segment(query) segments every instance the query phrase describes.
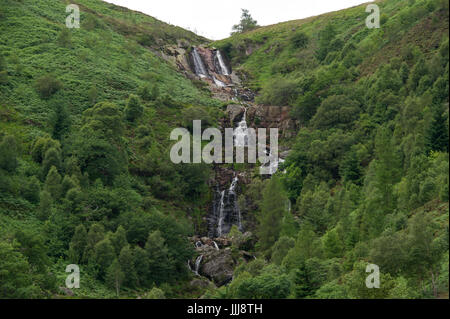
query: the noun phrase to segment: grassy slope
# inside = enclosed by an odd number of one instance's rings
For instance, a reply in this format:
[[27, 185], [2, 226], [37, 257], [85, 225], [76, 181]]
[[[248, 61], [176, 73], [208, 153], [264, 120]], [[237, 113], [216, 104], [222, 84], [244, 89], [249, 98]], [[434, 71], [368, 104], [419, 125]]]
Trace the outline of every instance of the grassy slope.
[[[302, 74], [316, 71], [320, 66], [314, 56], [317, 49], [319, 32], [328, 24], [332, 24], [343, 43], [353, 42], [363, 58], [359, 71], [361, 76], [373, 73], [379, 66], [400, 55], [402, 49], [411, 44], [415, 44], [426, 53], [430, 53], [438, 47], [444, 35], [448, 33], [448, 15], [436, 12], [430, 15], [426, 12], [421, 13], [419, 21], [409, 25], [402, 25], [400, 30], [393, 28], [394, 24], [398, 28], [397, 23], [405, 9], [405, 1], [393, 0], [391, 1], [376, 1], [380, 8], [382, 28], [369, 30], [365, 25], [365, 19], [369, 14], [365, 12], [366, 4], [340, 11], [328, 13], [318, 16], [300, 20], [296, 20], [263, 27], [219, 41], [212, 44], [223, 49], [231, 46], [230, 54], [235, 66], [239, 64], [239, 69], [250, 75], [251, 79], [248, 84], [255, 89], [260, 89], [277, 73], [273, 72], [274, 66], [281, 63], [292, 64], [295, 69], [288, 75], [295, 78]], [[308, 46], [304, 49], [295, 49], [291, 43], [291, 36], [298, 32], [302, 32], [308, 36], [310, 40]], [[249, 47], [254, 49], [248, 57], [244, 52]]]
[[[167, 44], [173, 44], [180, 40], [188, 41], [193, 44], [202, 43], [206, 40], [193, 33], [164, 23], [146, 15], [100, 1], [84, 0], [69, 3], [78, 3], [81, 10], [81, 29], [71, 29], [71, 44], [63, 47], [57, 40], [65, 26], [67, 1], [52, 0], [46, 1], [22, 1], [4, 0], [0, 7], [0, 51], [7, 63], [7, 82], [0, 85], [0, 139], [5, 135], [13, 135], [20, 147], [18, 175], [31, 176], [39, 172], [39, 166], [32, 161], [30, 154], [32, 144], [38, 136], [52, 135], [57, 106], [63, 106], [69, 114], [71, 132], [79, 129], [82, 112], [98, 102], [107, 100], [116, 104], [123, 110], [128, 96], [146, 84], [157, 85], [161, 95], [168, 95], [175, 101], [176, 107], [165, 107], [146, 102], [144, 114], [137, 124], [145, 125], [151, 132], [151, 147], [159, 150], [159, 154], [166, 154], [171, 129], [181, 126], [183, 109], [192, 105], [200, 106], [216, 114], [221, 103], [211, 99], [208, 92], [201, 91], [170, 65], [150, 51], [149, 47], [156, 49]], [[43, 223], [34, 217], [35, 206], [20, 198], [19, 193], [21, 179], [17, 178], [14, 187], [16, 195], [0, 194], [0, 238], [8, 238], [18, 229], [33, 233], [43, 233]], [[63, 87], [48, 99], [41, 98], [35, 88], [37, 78], [51, 73], [62, 82]], [[152, 199], [152, 204], [163, 212], [185, 219], [187, 205], [197, 207], [200, 203]], [[140, 148], [134, 138], [137, 125], [127, 127], [125, 134], [131, 166], [142, 159], [149, 150]], [[96, 295], [93, 291], [87, 292], [92, 296], [107, 296], [101, 291]]]

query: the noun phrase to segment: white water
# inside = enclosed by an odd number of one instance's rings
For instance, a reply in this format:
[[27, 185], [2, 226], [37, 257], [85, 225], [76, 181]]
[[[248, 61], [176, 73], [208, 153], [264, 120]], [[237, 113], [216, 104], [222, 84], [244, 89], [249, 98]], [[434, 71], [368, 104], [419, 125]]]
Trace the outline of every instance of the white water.
[[220, 250], [218, 244], [214, 241], [212, 242], [214, 246], [216, 249], [216, 250]]
[[222, 235], [222, 230], [224, 215], [224, 204], [225, 190], [221, 192], [220, 208], [219, 213], [218, 230], [218, 237], [221, 237]]
[[216, 57], [219, 63], [221, 70], [221, 74], [225, 75], [229, 75], [229, 72], [224, 62], [220, 52], [218, 49], [216, 52]]
[[202, 259], [203, 259], [203, 255], [201, 255], [197, 257], [195, 264], [195, 271], [194, 269], [195, 274], [199, 275], [199, 271]]
[[226, 87], [226, 84], [223, 82], [217, 79], [215, 79], [217, 78], [213, 76], [214, 83], [219, 87]]
[[247, 110], [246, 107], [244, 113], [242, 120], [239, 122], [238, 127], [234, 130], [235, 144], [236, 147], [243, 147], [247, 146], [248, 142], [248, 128], [246, 120], [246, 116]]
[[195, 71], [196, 74], [201, 77], [208, 77], [208, 74], [204, 65], [201, 57], [196, 48], [194, 48], [192, 52], [193, 59]]

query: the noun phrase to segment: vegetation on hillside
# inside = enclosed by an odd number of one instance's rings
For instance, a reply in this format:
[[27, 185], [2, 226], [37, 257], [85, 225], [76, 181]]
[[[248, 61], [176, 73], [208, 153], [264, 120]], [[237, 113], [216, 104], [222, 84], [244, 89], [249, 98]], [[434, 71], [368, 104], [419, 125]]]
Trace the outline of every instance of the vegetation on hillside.
[[33, 298], [52, 297], [65, 282], [65, 267], [72, 263], [80, 265], [82, 271], [81, 288], [74, 290], [76, 297], [93, 297], [136, 296], [156, 287], [165, 286], [164, 293], [169, 297], [178, 296], [190, 275], [185, 263], [194, 253], [187, 237], [195, 232], [188, 216], [196, 219], [209, 202], [209, 190], [206, 184], [211, 169], [206, 165], [175, 165], [168, 161], [169, 138], [171, 130], [186, 125], [189, 110], [200, 109], [208, 117], [210, 125], [215, 125], [221, 113], [220, 103], [211, 99], [209, 93], [198, 89], [176, 70], [149, 50], [184, 39], [194, 44], [205, 41], [193, 33], [163, 23], [145, 15], [99, 1], [76, 1], [81, 11], [81, 29], [67, 29], [65, 25], [67, 3], [63, 1], [25, 1], [4, 0], [0, 9], [0, 298]]
[[[256, 215], [258, 242], [256, 251], [261, 258], [239, 267], [231, 286], [210, 294], [214, 297], [247, 298], [421, 298], [448, 296], [448, 203], [449, 163], [448, 144], [449, 43], [448, 32], [449, 10], [447, 1], [429, 0], [403, 1], [377, 1], [381, 11], [381, 29], [368, 29], [365, 25], [365, 5], [304, 20], [287, 22], [236, 35], [213, 44], [224, 51], [250, 87], [259, 92], [258, 102], [267, 105], [287, 105], [300, 127], [297, 137], [289, 142], [292, 151], [277, 176], [265, 181], [254, 178], [241, 200], [248, 215]], [[381, 273], [381, 289], [367, 289], [365, 284], [367, 264], [379, 265]], [[293, 203], [291, 212], [279, 205], [287, 197]]]

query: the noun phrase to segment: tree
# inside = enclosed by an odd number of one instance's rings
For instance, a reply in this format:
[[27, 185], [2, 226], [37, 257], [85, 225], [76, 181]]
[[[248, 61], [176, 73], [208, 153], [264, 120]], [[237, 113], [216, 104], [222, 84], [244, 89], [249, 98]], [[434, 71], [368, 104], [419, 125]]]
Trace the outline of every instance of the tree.
[[115, 289], [116, 293], [116, 296], [119, 297], [119, 294], [122, 283], [125, 277], [124, 273], [123, 272], [117, 259], [114, 259], [114, 260], [108, 268], [108, 269], [106, 273], [106, 282], [109, 287]]
[[86, 247], [83, 253], [83, 260], [82, 258], [83, 263], [87, 263], [91, 261], [93, 261], [94, 255], [94, 248], [97, 243], [104, 239], [105, 236], [104, 231], [104, 227], [100, 224], [96, 223], [91, 226], [87, 235], [87, 240]]
[[40, 94], [41, 98], [46, 99], [50, 98], [50, 97], [62, 88], [62, 82], [58, 80], [54, 74], [48, 74], [37, 79], [35, 83], [35, 87], [38, 93]]
[[45, 153], [42, 165], [42, 168], [43, 176], [47, 176], [52, 166], [56, 167], [57, 171], [61, 169], [62, 162], [60, 150], [56, 149], [58, 148], [50, 147]]
[[126, 245], [121, 249], [118, 260], [120, 265], [121, 270], [123, 271], [124, 277], [123, 282], [124, 286], [132, 288], [136, 287], [137, 281], [137, 274], [135, 269], [133, 257], [133, 253], [129, 245]]
[[357, 119], [360, 112], [361, 111], [357, 102], [352, 100], [344, 95], [332, 95], [325, 99], [317, 110], [317, 112], [311, 121], [312, 126], [319, 129], [325, 129], [334, 127], [343, 128], [347, 128], [351, 124]]
[[154, 287], [145, 295], [145, 299], [156, 299], [160, 300], [162, 299], [166, 299], [164, 292], [162, 289], [155, 287]]
[[438, 107], [435, 106], [433, 110], [433, 117], [432, 122], [426, 133], [426, 145], [429, 152], [433, 151], [444, 152], [448, 153], [449, 149], [449, 137], [448, 128], [446, 123], [447, 121], [443, 114], [442, 110]]
[[297, 270], [295, 270], [294, 274], [294, 282], [295, 286], [294, 289], [294, 293], [296, 298], [301, 299], [313, 294], [313, 289], [311, 284], [310, 275], [306, 267], [305, 261], [301, 262]]
[[145, 250], [138, 246], [134, 247], [133, 261], [135, 270], [137, 274], [137, 283], [138, 287], [150, 287], [152, 283], [149, 281], [150, 275], [150, 267], [149, 258]]
[[131, 94], [129, 97], [125, 110], [126, 119], [131, 122], [133, 122], [137, 119], [142, 116], [144, 110], [142, 106], [138, 96]]
[[110, 239], [113, 246], [117, 255], [119, 255], [123, 247], [124, 247], [128, 244], [126, 236], [126, 232], [123, 226], [121, 224], [117, 229], [115, 233], [110, 236]]
[[145, 247], [147, 254], [149, 262], [150, 274], [150, 280], [158, 285], [167, 281], [170, 277], [172, 269], [172, 265], [169, 259], [169, 251], [162, 236], [160, 231], [158, 230], [149, 234]]
[[279, 239], [275, 244], [272, 249], [272, 253], [271, 260], [274, 264], [279, 265], [281, 265], [282, 262], [285, 257], [289, 251], [289, 250], [295, 246], [295, 241], [294, 239], [289, 237], [284, 236], [279, 238]]
[[10, 135], [6, 135], [3, 139], [0, 144], [0, 168], [5, 170], [9, 172], [14, 172], [18, 165], [17, 157], [18, 153], [16, 141], [14, 137]]
[[259, 223], [257, 231], [261, 251], [267, 252], [278, 239], [281, 231], [282, 220], [285, 210], [285, 206], [278, 203], [285, 203], [287, 199], [282, 188], [281, 182], [278, 176], [273, 176], [264, 189], [263, 194], [263, 198], [261, 204], [261, 212], [259, 218]]
[[0, 241], [0, 298], [27, 298], [36, 297], [37, 288], [34, 284], [32, 279], [30, 266], [26, 258], [21, 253], [16, 251], [10, 243]]
[[52, 196], [52, 198], [56, 200], [60, 198], [62, 189], [61, 181], [61, 177], [58, 172], [55, 166], [51, 166], [46, 179], [44, 189], [46, 191]]
[[115, 258], [115, 254], [114, 249], [109, 239], [103, 239], [94, 246], [94, 253], [95, 267], [97, 271], [98, 277], [101, 279], [105, 279], [105, 275]]
[[232, 29], [233, 30], [232, 34], [246, 32], [254, 29], [258, 27], [257, 22], [258, 21], [254, 20], [247, 9], [241, 9], [242, 11], [241, 19], [239, 24], [233, 26]]
[[82, 223], [75, 228], [75, 232], [70, 243], [69, 248], [69, 258], [73, 263], [77, 264], [81, 262], [83, 253], [85, 251], [87, 243], [87, 233], [86, 229]]
[[47, 191], [45, 190], [40, 193], [40, 200], [38, 209], [37, 214], [38, 212], [37, 217], [41, 220], [47, 220], [51, 213], [52, 206], [53, 204], [53, 200], [52, 195]]

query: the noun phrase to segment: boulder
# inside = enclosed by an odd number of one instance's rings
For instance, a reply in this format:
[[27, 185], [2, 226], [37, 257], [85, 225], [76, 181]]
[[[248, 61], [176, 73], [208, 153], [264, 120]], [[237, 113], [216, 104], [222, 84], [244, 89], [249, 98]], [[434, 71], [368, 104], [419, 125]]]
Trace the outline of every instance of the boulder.
[[236, 122], [235, 119], [237, 118], [240, 120], [242, 117], [245, 110], [241, 105], [233, 104], [227, 106], [226, 113], [227, 113], [230, 120], [230, 124]]
[[236, 265], [232, 257], [231, 248], [227, 248], [225, 249], [217, 250], [213, 249], [213, 250], [208, 249], [203, 256], [202, 264], [200, 268], [199, 273], [213, 281], [219, 287], [224, 285], [228, 283], [232, 280], [233, 276], [233, 271]]

